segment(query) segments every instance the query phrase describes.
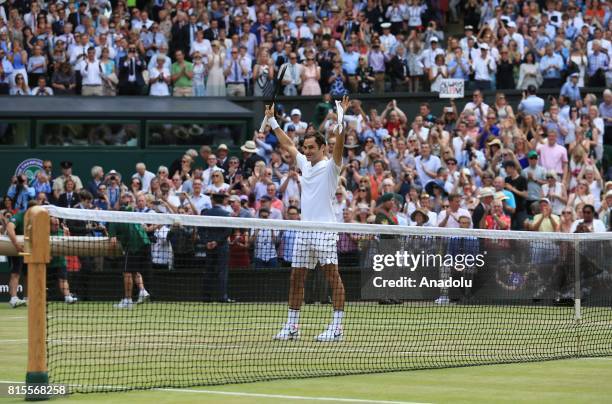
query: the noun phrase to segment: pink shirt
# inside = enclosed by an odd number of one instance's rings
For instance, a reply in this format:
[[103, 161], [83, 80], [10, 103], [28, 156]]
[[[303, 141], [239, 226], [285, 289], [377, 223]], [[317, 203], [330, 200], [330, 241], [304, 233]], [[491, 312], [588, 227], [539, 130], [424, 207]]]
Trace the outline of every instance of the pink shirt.
[[568, 162], [567, 151], [564, 147], [557, 144], [551, 147], [547, 144], [542, 144], [537, 146], [537, 150], [540, 156], [540, 162], [541, 166], [548, 170], [555, 170], [559, 175], [563, 175], [563, 166]]

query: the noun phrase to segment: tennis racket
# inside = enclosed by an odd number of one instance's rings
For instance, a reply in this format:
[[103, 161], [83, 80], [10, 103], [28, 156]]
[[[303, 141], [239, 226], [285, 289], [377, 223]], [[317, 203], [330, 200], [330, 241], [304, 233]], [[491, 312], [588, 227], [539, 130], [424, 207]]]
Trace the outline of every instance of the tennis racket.
[[[287, 69], [287, 65], [284, 65], [281, 69], [275, 81], [273, 94], [272, 99], [272, 104], [270, 105], [274, 106], [275, 104], [276, 98], [278, 94], [279, 94], [282, 87], [282, 81], [285, 75], [285, 73]], [[260, 132], [264, 132], [267, 120], [264, 120], [260, 128]]]

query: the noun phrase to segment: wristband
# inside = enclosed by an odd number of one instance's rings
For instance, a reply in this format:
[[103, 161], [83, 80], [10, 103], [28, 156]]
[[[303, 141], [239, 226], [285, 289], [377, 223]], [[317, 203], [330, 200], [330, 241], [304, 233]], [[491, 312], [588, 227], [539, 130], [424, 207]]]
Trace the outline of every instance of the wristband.
[[275, 130], [280, 127], [279, 126], [275, 118], [273, 117], [268, 119], [268, 124], [271, 126], [272, 130]]

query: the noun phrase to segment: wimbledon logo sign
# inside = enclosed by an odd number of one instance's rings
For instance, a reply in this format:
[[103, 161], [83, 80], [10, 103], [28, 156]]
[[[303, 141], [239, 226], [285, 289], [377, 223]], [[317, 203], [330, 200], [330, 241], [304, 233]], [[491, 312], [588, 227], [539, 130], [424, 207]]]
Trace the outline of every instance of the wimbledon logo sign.
[[28, 183], [31, 183], [36, 177], [38, 171], [42, 170], [43, 165], [43, 161], [39, 159], [34, 158], [30, 158], [23, 161], [16, 167], [15, 175], [25, 174], [28, 178]]

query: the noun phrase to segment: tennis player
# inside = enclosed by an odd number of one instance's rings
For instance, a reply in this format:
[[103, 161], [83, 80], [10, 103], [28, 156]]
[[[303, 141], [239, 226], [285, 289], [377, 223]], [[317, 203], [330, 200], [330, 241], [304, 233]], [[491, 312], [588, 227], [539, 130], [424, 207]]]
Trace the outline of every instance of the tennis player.
[[[316, 341], [325, 342], [338, 341], [343, 338], [342, 320], [344, 315], [345, 289], [338, 271], [337, 245], [338, 235], [335, 233], [306, 231], [297, 233], [294, 244], [290, 282], [288, 318], [286, 324], [273, 339], [280, 340], [290, 340], [299, 338], [299, 317], [304, 298], [304, 284], [308, 269], [313, 269], [320, 263], [332, 290], [333, 312], [332, 322], [326, 330], [316, 337]], [[302, 185], [301, 213], [303, 221], [336, 222], [332, 201], [336, 192], [341, 166], [345, 135], [341, 122], [335, 127], [336, 143], [332, 154], [333, 160], [327, 159], [327, 144], [321, 133], [305, 135], [303, 143], [304, 154], [298, 152], [293, 142], [279, 126], [274, 117], [274, 105], [266, 107], [265, 118], [277, 137], [282, 149], [289, 153], [302, 173], [301, 181]], [[349, 98], [344, 96], [340, 106], [345, 110], [349, 107]]]

